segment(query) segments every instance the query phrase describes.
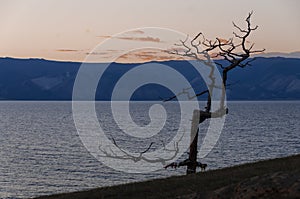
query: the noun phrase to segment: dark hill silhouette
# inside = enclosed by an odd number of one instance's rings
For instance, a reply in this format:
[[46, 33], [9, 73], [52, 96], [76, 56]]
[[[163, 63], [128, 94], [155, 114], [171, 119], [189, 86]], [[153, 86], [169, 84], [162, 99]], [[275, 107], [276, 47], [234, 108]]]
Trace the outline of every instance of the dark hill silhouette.
[[[51, 61], [40, 59], [24, 59], [0, 58], [0, 99], [7, 100], [71, 100], [73, 86], [76, 75], [81, 63]], [[265, 58], [259, 57], [253, 62], [251, 66], [244, 69], [238, 69], [232, 72], [229, 79], [229, 83], [234, 83], [227, 92], [229, 100], [300, 100], [300, 59], [275, 57], [276, 58]], [[124, 73], [140, 64], [125, 64], [113, 63], [105, 73], [104, 78], [100, 80], [101, 89], [98, 89], [96, 95], [97, 100], [110, 100], [112, 90], [115, 84]], [[161, 63], [172, 67], [182, 73], [193, 86], [197, 93], [205, 89], [204, 83], [196, 74], [194, 69], [185, 61], [167, 61], [165, 62], [149, 62], [152, 63]], [[132, 97], [133, 100], [160, 100], [160, 96], [165, 99], [173, 95], [167, 88], [153, 84], [142, 86], [137, 90]], [[98, 64], [99, 67], [103, 67], [103, 64]]]

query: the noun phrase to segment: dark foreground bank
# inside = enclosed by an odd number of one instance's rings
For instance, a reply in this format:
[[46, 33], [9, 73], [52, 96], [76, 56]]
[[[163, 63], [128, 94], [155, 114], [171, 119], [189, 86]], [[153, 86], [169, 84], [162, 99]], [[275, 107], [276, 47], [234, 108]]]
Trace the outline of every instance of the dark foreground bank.
[[70, 198], [74, 199], [113, 198], [189, 198], [274, 198], [300, 198], [300, 155], [296, 155], [288, 157], [269, 160], [246, 164], [238, 166], [200, 173], [194, 175], [184, 176], [179, 176], [162, 179], [158, 179], [144, 182], [132, 183], [123, 185], [101, 188], [78, 192], [61, 194], [49, 196], [39, 197], [39, 199], [61, 199]]

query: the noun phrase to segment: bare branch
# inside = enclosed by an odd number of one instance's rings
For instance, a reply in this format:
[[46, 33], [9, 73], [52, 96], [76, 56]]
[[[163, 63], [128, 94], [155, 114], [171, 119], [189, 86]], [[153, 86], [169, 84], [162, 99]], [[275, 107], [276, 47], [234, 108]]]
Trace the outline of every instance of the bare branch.
[[251, 59], [245, 63], [240, 63], [238, 66], [242, 68], [246, 67], [247, 66], [251, 66], [251, 62], [255, 61], [256, 59], [257, 58], [253, 58]]
[[151, 142], [149, 146], [145, 151], [141, 152], [141, 154], [143, 154], [149, 151], [151, 147], [154, 143], [155, 142]]
[[243, 33], [247, 33], [247, 31], [242, 29], [237, 25], [233, 22], [232, 22], [234, 27], [238, 29], [239, 31]]
[[178, 143], [179, 142], [182, 140], [184, 134], [182, 134], [182, 135], [178, 141], [178, 142], [177, 142], [174, 142], [174, 149], [166, 149], [165, 145], [163, 150], [174, 153], [173, 154], [173, 155], [167, 158], [162, 158], [158, 157], [155, 159], [150, 159], [144, 156], [143, 155], [149, 151], [154, 143], [152, 141], [151, 143], [147, 148], [145, 151], [141, 152], [137, 155], [136, 154], [132, 154], [120, 148], [116, 142], [114, 138], [112, 138], [112, 141], [115, 146], [121, 151], [121, 154], [113, 152], [113, 151], [110, 147], [107, 151], [107, 149], [103, 149], [102, 145], [98, 147], [99, 149], [104, 155], [98, 155], [101, 157], [116, 159], [127, 160], [131, 160], [135, 162], [137, 162], [143, 160], [150, 163], [161, 163], [162, 165], [166, 165], [166, 162], [171, 160], [175, 158], [179, 152], [179, 150]]
[[[188, 39], [181, 41], [181, 44], [185, 49], [182, 54], [175, 50], [175, 54], [196, 59], [200, 61], [200, 56], [203, 56], [206, 60], [201, 60], [205, 65], [211, 69], [208, 76], [211, 82], [208, 86], [207, 84], [208, 89], [199, 93], [194, 96], [190, 96], [188, 89], [183, 89], [183, 91], [163, 101], [169, 101], [175, 98], [179, 95], [187, 95], [189, 99], [208, 93], [206, 106], [204, 111], [199, 110], [200, 115], [199, 122], [200, 123], [210, 118], [218, 118], [222, 117], [228, 113], [228, 109], [225, 105], [226, 90], [231, 84], [227, 84], [228, 72], [238, 67], [242, 67], [251, 66], [251, 63], [256, 59], [251, 59], [246, 61], [253, 53], [257, 53], [265, 51], [265, 49], [259, 50], [253, 50], [255, 43], [249, 44], [248, 39], [252, 32], [258, 29], [258, 26], [251, 27], [251, 19], [253, 12], [252, 10], [245, 19], [246, 27], [242, 28], [232, 21], [232, 23], [235, 30], [233, 33], [233, 37], [227, 40], [219, 38], [213, 40], [209, 40], [205, 38], [201, 31], [188, 44]], [[165, 168], [171, 167], [176, 168], [182, 166], [188, 166], [188, 173], [196, 171], [196, 166], [201, 166], [199, 167], [204, 168], [208, 165], [197, 162], [195, 158], [197, 151], [197, 142], [192, 141], [189, 158], [179, 163], [174, 162], [165, 166]], [[211, 93], [213, 93], [213, 89], [220, 87], [215, 85], [216, 84], [214, 74], [215, 69], [214, 64], [222, 68], [222, 92], [219, 109], [213, 112], [211, 110]], [[222, 58], [225, 62], [217, 62], [213, 64], [212, 58]], [[198, 135], [197, 131], [196, 135]]]
[[[192, 99], [203, 94], [208, 93], [207, 103], [207, 107], [208, 113], [210, 110], [210, 105], [211, 103], [210, 94], [215, 87], [215, 80], [213, 76], [213, 72], [214, 68], [212, 64], [211, 58], [221, 57], [228, 62], [228, 65], [222, 64], [217, 62], [213, 63], [221, 67], [223, 75], [223, 84], [226, 90], [227, 84], [227, 73], [233, 69], [237, 67], [243, 67], [250, 66], [253, 60], [249, 60], [248, 62], [244, 63], [245, 60], [249, 58], [251, 54], [256, 53], [262, 52], [265, 50], [252, 50], [254, 46], [254, 42], [249, 48], [246, 44], [248, 42], [247, 40], [252, 31], [256, 30], [259, 26], [251, 27], [251, 17], [254, 12], [250, 12], [245, 20], [247, 25], [245, 29], [242, 28], [232, 21], [233, 27], [239, 31], [239, 34], [233, 31], [233, 37], [240, 41], [237, 42], [233, 40], [233, 38], [228, 39], [228, 40], [217, 38], [213, 40], [206, 39], [202, 32], [198, 33], [191, 41], [188, 45], [188, 36], [183, 42], [181, 39], [181, 46], [186, 49], [181, 54], [177, 51], [173, 52], [175, 54], [188, 57], [193, 58], [200, 61], [200, 55], [204, 57], [207, 61], [202, 60], [202, 64], [203, 63], [211, 69], [209, 76], [212, 82], [211, 85], [208, 85], [208, 89], [194, 96], [190, 96], [188, 89], [183, 89], [183, 91], [163, 101], [169, 101], [174, 99], [180, 95], [187, 95], [187, 99]], [[210, 57], [209, 53], [214, 51], [218, 51], [214, 57]], [[220, 107], [223, 107], [224, 101], [222, 98]], [[208, 118], [211, 118], [212, 113], [208, 115]], [[201, 45], [205, 49], [200, 50]], [[223, 98], [225, 97], [225, 91], [223, 94]]]

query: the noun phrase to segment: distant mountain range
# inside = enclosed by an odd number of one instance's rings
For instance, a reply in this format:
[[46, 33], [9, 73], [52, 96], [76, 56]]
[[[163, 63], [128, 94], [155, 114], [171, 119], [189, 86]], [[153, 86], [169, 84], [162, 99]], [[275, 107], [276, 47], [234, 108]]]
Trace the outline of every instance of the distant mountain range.
[[[72, 94], [74, 82], [81, 63], [51, 61], [40, 59], [26, 59], [0, 58], [0, 100], [72, 100]], [[230, 72], [229, 77], [229, 83], [234, 83], [230, 87], [227, 92], [229, 100], [300, 100], [300, 59], [276, 57], [268, 58], [257, 57], [251, 66], [243, 69], [239, 68]], [[96, 100], [110, 100], [112, 91], [116, 83], [122, 75], [140, 64], [128, 64], [112, 63], [99, 83], [96, 95]], [[196, 74], [194, 69], [185, 61], [167, 61], [165, 62], [152, 62], [148, 63], [159, 63], [170, 66], [182, 73], [193, 86], [197, 93], [205, 89], [204, 83]], [[160, 100], [174, 95], [164, 87], [154, 84], [149, 84], [138, 89], [132, 96], [132, 100]], [[103, 64], [97, 64], [97, 67], [103, 67]], [[157, 68], [158, 73], [161, 69]]]
[[254, 55], [254, 57], [266, 57], [270, 58], [275, 57], [293, 58], [300, 58], [300, 51], [297, 51], [293, 52], [286, 53], [280, 52], [264, 52]]

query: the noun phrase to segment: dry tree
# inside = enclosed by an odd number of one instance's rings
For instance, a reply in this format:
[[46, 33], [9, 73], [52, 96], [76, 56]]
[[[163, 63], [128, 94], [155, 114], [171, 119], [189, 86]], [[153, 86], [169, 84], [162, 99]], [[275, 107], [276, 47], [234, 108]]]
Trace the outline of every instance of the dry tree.
[[[248, 40], [251, 33], [258, 28], [258, 26], [252, 27], [251, 24], [251, 19], [253, 12], [250, 12], [245, 21], [247, 25], [245, 29], [242, 28], [233, 22], [233, 25], [236, 30], [233, 34], [233, 38], [225, 39], [217, 38], [213, 40], [207, 39], [201, 32], [195, 36], [192, 40], [188, 40], [188, 36], [185, 40], [181, 40], [177, 47], [168, 53], [178, 56], [178, 55], [190, 59], [196, 60], [208, 67], [210, 71], [208, 77], [211, 82], [207, 85], [208, 89], [198, 93], [194, 96], [190, 96], [189, 91], [190, 88], [185, 88], [179, 93], [167, 99], [163, 99], [163, 101], [170, 101], [177, 98], [180, 95], [186, 95], [189, 100], [196, 98], [202, 95], [207, 94], [206, 106], [204, 110], [195, 110], [194, 112], [193, 119], [196, 115], [196, 120], [197, 124], [201, 124], [206, 120], [212, 118], [219, 118], [228, 113], [228, 108], [225, 106], [226, 90], [231, 84], [227, 83], [228, 72], [238, 67], [243, 68], [250, 65], [256, 59], [248, 59], [252, 54], [262, 52], [266, 49], [258, 50], [253, 50], [254, 43], [251, 44]], [[151, 149], [153, 142], [142, 152], [138, 153], [130, 153], [120, 148], [114, 138], [111, 139], [114, 145], [118, 150], [118, 154], [110, 148], [106, 148], [103, 146], [99, 146], [99, 150], [102, 152], [102, 156], [114, 159], [129, 160], [137, 162], [142, 160], [151, 163], [161, 163], [164, 165], [169, 161], [176, 157], [179, 151], [178, 143], [174, 143], [174, 149], [166, 149], [164, 145], [164, 150], [174, 154], [168, 158], [162, 158], [150, 159], [143, 155]], [[195, 173], [197, 167], [205, 168], [207, 164], [202, 164], [197, 161], [197, 150], [198, 134], [199, 130], [197, 125], [196, 129], [191, 131], [196, 133], [191, 136], [191, 141], [189, 154], [189, 158], [181, 162], [174, 162], [165, 166], [165, 168], [187, 166], [187, 174]], [[212, 110], [212, 94], [215, 89], [222, 89], [221, 94], [219, 108], [215, 110]], [[215, 64], [221, 69], [222, 75], [221, 87], [217, 82], [214, 76], [216, 68]], [[215, 59], [224, 60], [223, 62], [215, 62]]]
[[[205, 110], [198, 111], [198, 120], [199, 124], [210, 118], [218, 118], [223, 116], [229, 112], [226, 106], [225, 108], [226, 89], [229, 85], [227, 82], [229, 70], [230, 71], [238, 67], [244, 68], [251, 65], [251, 62], [256, 59], [247, 59], [253, 54], [262, 52], [266, 49], [258, 50], [253, 50], [254, 44], [248, 41], [249, 37], [253, 31], [257, 29], [259, 26], [251, 27], [251, 19], [253, 12], [250, 12], [246, 19], [246, 28], [242, 28], [233, 22], [233, 26], [235, 30], [233, 33], [233, 37], [228, 39], [217, 38], [213, 40], [207, 39], [201, 32], [195, 36], [192, 40], [188, 40], [188, 36], [185, 40], [181, 40], [179, 44], [176, 45], [179, 46], [168, 53], [181, 56], [191, 59], [199, 61], [210, 68], [209, 76], [211, 83], [207, 85], [208, 89], [193, 96], [189, 96], [190, 99], [201, 95], [208, 94]], [[197, 149], [198, 133], [199, 129], [197, 129], [195, 135], [192, 135], [193, 139], [190, 146], [189, 158], [179, 163], [174, 162], [165, 166], [165, 168], [174, 167], [187, 166], [187, 174], [195, 173], [197, 166], [203, 165], [199, 162], [197, 162]], [[219, 108], [216, 110], [212, 111], [212, 100], [211, 96], [215, 88], [216, 90], [216, 84], [214, 75], [215, 71], [215, 64], [220, 67], [222, 74], [222, 91]], [[188, 93], [185, 89], [180, 93], [163, 101], [169, 101], [174, 99], [179, 95]], [[222, 62], [215, 62], [215, 59], [225, 60]]]

